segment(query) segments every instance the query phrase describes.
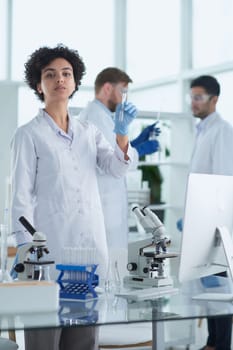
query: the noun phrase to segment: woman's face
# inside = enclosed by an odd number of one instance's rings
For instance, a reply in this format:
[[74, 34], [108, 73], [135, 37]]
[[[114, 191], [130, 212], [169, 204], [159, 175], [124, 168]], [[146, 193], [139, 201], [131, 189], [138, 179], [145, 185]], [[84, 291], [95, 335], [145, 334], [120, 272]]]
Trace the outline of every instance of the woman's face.
[[38, 84], [37, 89], [40, 94], [43, 93], [44, 97], [45, 103], [52, 102], [56, 102], [64, 100], [64, 101], [68, 100], [69, 96], [74, 92], [75, 88], [75, 82], [74, 78], [72, 65], [68, 61], [63, 58], [57, 58], [49, 63], [47, 66], [42, 69], [41, 76], [41, 82]]

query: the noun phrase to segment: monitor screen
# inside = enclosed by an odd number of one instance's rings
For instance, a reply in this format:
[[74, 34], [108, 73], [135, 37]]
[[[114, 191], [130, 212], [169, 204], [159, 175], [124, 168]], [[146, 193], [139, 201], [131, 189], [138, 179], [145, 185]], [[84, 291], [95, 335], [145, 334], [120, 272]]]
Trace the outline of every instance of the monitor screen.
[[[180, 282], [199, 278], [227, 270], [227, 268], [231, 263], [233, 251], [232, 247], [233, 245], [231, 237], [233, 229], [233, 176], [198, 174], [190, 174], [187, 186], [182, 238], [179, 274], [179, 278]], [[216, 228], [221, 228], [216, 233]], [[223, 241], [222, 236], [226, 237]]]

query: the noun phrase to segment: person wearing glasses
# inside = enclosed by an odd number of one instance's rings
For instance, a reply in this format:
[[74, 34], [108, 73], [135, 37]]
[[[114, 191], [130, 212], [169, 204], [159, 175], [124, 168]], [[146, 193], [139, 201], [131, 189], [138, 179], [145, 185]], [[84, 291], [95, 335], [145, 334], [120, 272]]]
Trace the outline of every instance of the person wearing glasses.
[[232, 156], [233, 142], [233, 127], [219, 115], [216, 110], [216, 105], [218, 101], [220, 93], [220, 86], [217, 80], [211, 76], [201, 76], [191, 81], [191, 109], [194, 117], [200, 119], [200, 123], [197, 124], [197, 136], [191, 161], [190, 172], [208, 173], [222, 175], [233, 175], [233, 160]]
[[[190, 86], [190, 96], [191, 109], [194, 117], [201, 120], [197, 125], [197, 132], [189, 170], [190, 173], [197, 173], [221, 175], [233, 175], [233, 159], [232, 155], [233, 145], [233, 127], [225, 120], [224, 120], [216, 110], [216, 106], [220, 95], [220, 85], [214, 76], [204, 75], [192, 80]], [[231, 350], [232, 320], [232, 316], [223, 316], [225, 317], [207, 318], [208, 332], [207, 344], [199, 350]], [[204, 277], [200, 280], [204, 288], [217, 287], [221, 285], [217, 276], [226, 277], [228, 273], [224, 272], [213, 276]], [[182, 230], [182, 221], [180, 220], [178, 224], [178, 229]]]
[[[127, 73], [116, 67], [107, 67], [100, 72], [96, 77], [94, 85], [95, 91], [95, 96], [94, 100], [88, 103], [87, 107], [83, 109], [79, 115], [80, 120], [87, 120], [93, 123], [101, 130], [108, 141], [114, 147], [116, 141], [113, 132], [115, 115], [119, 108], [121, 108], [121, 117], [124, 118], [124, 113], [137, 113], [136, 107], [132, 103], [127, 101], [128, 84], [133, 82]], [[98, 170], [98, 181], [103, 209], [108, 246], [110, 253], [109, 255], [113, 263], [118, 262], [118, 267], [120, 275], [125, 274], [127, 262], [128, 234], [128, 212], [126, 178], [117, 179]], [[154, 132], [157, 137], [160, 132], [159, 128], [154, 123], [144, 129], [139, 136], [130, 142], [134, 150], [134, 156], [132, 162], [131, 169], [136, 169], [139, 157], [156, 152], [159, 148], [159, 143], [157, 139], [149, 140], [150, 135]]]

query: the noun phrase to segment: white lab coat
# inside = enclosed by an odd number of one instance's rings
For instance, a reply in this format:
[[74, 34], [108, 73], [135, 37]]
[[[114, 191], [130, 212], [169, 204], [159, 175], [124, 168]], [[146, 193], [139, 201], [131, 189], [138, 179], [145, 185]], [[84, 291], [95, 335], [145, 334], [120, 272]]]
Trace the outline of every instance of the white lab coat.
[[[105, 172], [110, 173], [117, 178], [124, 176], [129, 166], [130, 161], [126, 162], [123, 153], [117, 145], [114, 151], [100, 131], [93, 125], [87, 122], [82, 122], [69, 118], [73, 132], [73, 140], [70, 146], [52, 129], [44, 115], [44, 111], [40, 110], [39, 114], [31, 121], [17, 130], [12, 142], [12, 219], [13, 231], [17, 231], [16, 238], [18, 245], [31, 240], [31, 235], [22, 230], [22, 225], [18, 222], [18, 218], [23, 215], [28, 219], [37, 230], [44, 232], [47, 236], [47, 242], [50, 253], [50, 259], [54, 259], [57, 264], [62, 262], [62, 247], [97, 247], [97, 261], [100, 265], [98, 271], [101, 277], [105, 277], [108, 259], [106, 237], [103, 216], [96, 175], [96, 164]], [[131, 159], [132, 150], [129, 145], [128, 154]], [[56, 278], [57, 274], [53, 273], [51, 277]]]
[[200, 122], [198, 126], [198, 132], [191, 160], [190, 168], [190, 172], [193, 173], [213, 174], [220, 175], [233, 175], [233, 158], [232, 154], [233, 148], [233, 127], [226, 121], [221, 118], [218, 113], [215, 112], [210, 115]]
[[[221, 175], [233, 175], [233, 158], [232, 154], [233, 148], [233, 127], [226, 121], [221, 118], [217, 112], [211, 114], [203, 120], [197, 125], [197, 134], [190, 165], [189, 173], [197, 173]], [[205, 288], [206, 291], [215, 292], [213, 291], [226, 292], [226, 287], [229, 293], [229, 283], [227, 279], [222, 277], [218, 277], [221, 282], [219, 287], [213, 288]], [[189, 288], [193, 291], [195, 287], [200, 287], [200, 282], [193, 281], [183, 285], [185, 288]], [[199, 293], [203, 291], [199, 289]]]
[[[109, 249], [113, 250], [126, 249], [128, 245], [128, 206], [127, 195], [126, 178], [120, 178], [117, 179], [108, 174], [103, 173], [99, 168], [98, 170], [98, 181], [103, 209], [107, 239]], [[80, 112], [79, 119], [90, 121], [97, 126], [98, 129], [101, 130], [107, 140], [111, 143], [112, 147], [115, 147], [116, 141], [113, 130], [114, 128], [114, 123], [112, 114], [99, 100], [95, 100], [88, 103], [87, 107]], [[132, 161], [130, 167], [135, 169], [137, 167], [138, 159], [138, 152], [134, 149]]]

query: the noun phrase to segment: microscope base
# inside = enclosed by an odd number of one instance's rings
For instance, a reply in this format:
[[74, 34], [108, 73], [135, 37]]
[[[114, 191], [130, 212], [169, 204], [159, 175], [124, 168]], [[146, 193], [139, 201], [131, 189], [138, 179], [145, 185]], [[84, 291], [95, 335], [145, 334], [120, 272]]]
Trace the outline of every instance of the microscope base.
[[123, 281], [124, 285], [128, 287], [139, 288], [152, 287], [156, 287], [173, 286], [173, 281], [170, 277], [160, 278], [153, 278], [143, 277], [135, 275], [131, 275], [129, 276], [125, 276]]

